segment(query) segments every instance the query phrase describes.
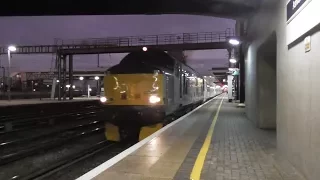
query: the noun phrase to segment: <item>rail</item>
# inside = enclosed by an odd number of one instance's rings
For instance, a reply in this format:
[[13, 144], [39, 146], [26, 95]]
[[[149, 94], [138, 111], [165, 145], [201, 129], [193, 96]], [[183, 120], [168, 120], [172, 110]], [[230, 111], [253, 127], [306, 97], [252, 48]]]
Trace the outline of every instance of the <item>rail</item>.
[[[235, 35], [234, 31], [230, 29], [225, 30], [227, 31], [215, 32], [186, 33], [168, 34], [152, 35], [134, 36], [114, 37], [100, 38], [78, 39], [65, 39], [67, 40], [59, 39], [55, 39], [55, 45], [44, 45], [22, 46], [16, 46], [17, 50], [11, 53], [20, 54], [34, 54], [55, 53], [61, 49], [91, 49], [105, 47], [123, 47], [146, 46], [151, 45], [155, 46], [160, 45], [187, 44], [196, 44], [226, 42], [228, 38]], [[6, 47], [0, 47], [0, 54], [6, 54], [7, 52]]]

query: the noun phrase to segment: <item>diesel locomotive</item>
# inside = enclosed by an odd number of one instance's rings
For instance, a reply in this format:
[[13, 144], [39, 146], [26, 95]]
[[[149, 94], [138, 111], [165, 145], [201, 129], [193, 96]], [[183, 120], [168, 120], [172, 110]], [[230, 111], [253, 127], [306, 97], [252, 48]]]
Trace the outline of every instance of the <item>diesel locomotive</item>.
[[120, 141], [125, 134], [129, 131], [135, 130], [140, 140], [151, 134], [161, 128], [178, 113], [183, 111], [190, 110], [218, 94], [222, 93], [221, 88], [216, 88], [216, 84], [199, 75], [195, 70], [163, 51], [158, 50], [154, 50], [132, 52], [123, 58], [120, 63], [108, 69], [103, 80], [104, 94], [99, 100], [106, 106], [105, 118], [109, 121], [106, 124], [106, 139], [114, 141]]

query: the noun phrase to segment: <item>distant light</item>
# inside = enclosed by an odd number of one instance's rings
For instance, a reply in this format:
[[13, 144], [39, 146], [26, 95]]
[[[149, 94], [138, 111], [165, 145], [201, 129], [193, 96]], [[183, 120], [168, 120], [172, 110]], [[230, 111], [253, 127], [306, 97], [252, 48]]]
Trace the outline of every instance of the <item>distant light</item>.
[[92, 91], [91, 87], [90, 89], [89, 87], [89, 91]]
[[69, 83], [68, 85], [66, 85], [67, 88], [71, 88], [70, 87]]
[[96, 80], [99, 80], [99, 77], [97, 76], [96, 75], [94, 79]]
[[142, 49], [143, 51], [147, 51], [148, 50], [147, 47], [143, 47]]
[[75, 85], [73, 85], [72, 88], [75, 89]]
[[82, 76], [78, 79], [82, 81], [83, 79], [84, 81], [84, 76], [83, 78]]
[[236, 59], [232, 58], [231, 57], [229, 61], [232, 63], [236, 63], [237, 62]]
[[226, 79], [223, 79], [223, 82], [226, 82]]
[[12, 52], [16, 51], [16, 47], [14, 46], [10, 46], [9, 45], [8, 50]]
[[49, 85], [46, 86], [49, 87]]
[[33, 91], [36, 91], [36, 89], [33, 89]]
[[230, 39], [229, 42], [230, 44], [235, 45], [239, 45], [241, 43], [236, 39]]
[[57, 80], [55, 81], [59, 83], [59, 80]]

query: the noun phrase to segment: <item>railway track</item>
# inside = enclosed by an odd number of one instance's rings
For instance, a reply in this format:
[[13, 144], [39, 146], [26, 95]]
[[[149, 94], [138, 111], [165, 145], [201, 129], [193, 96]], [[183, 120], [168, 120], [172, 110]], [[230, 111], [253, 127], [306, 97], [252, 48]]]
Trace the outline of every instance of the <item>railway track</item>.
[[71, 141], [87, 136], [97, 133], [103, 133], [105, 128], [101, 127], [96, 127], [89, 130], [88, 130], [75, 133], [75, 134], [68, 137], [57, 138], [52, 140], [46, 141], [47, 142], [37, 144], [26, 149], [20, 149], [19, 151], [3, 155], [0, 158], [0, 166], [3, 165], [19, 160], [26, 157], [31, 156], [44, 151], [47, 150], [58, 147]]
[[23, 115], [18, 115], [13, 118], [5, 118], [0, 120], [0, 135], [2, 134], [15, 132], [25, 130], [29, 128], [33, 128], [39, 125], [45, 125], [43, 124], [51, 125], [55, 124], [58, 121], [63, 119], [77, 117], [82, 116], [82, 118], [84, 114], [88, 115], [103, 111], [103, 107], [96, 107], [92, 108], [78, 109], [77, 111], [64, 113], [60, 113], [58, 112], [54, 114], [48, 113], [50, 114], [46, 114], [38, 115], [36, 114], [32, 116], [26, 117], [22, 114]]
[[[60, 112], [56, 112], [54, 111], [50, 112], [46, 112], [42, 110], [43, 111], [37, 112], [31, 112], [21, 113], [17, 112], [16, 114], [12, 114], [0, 116], [0, 123], [4, 123], [3, 122], [15, 120], [23, 117], [24, 118], [42, 117], [44, 116], [45, 117], [52, 115], [53, 116]], [[82, 110], [88, 109], [88, 110], [96, 108], [100, 106], [90, 105], [89, 105], [81, 108], [80, 109], [84, 109]], [[70, 111], [62, 110], [58, 110], [63, 113], [75, 113], [79, 111], [79, 109], [73, 109]]]
[[77, 159], [85, 157], [85, 155], [89, 153], [93, 153], [104, 147], [108, 145], [104, 138], [98, 134], [92, 134], [89, 136], [76, 139], [57, 147], [57, 144], [54, 144], [54, 148], [49, 148], [47, 145], [47, 149], [32, 155], [31, 154], [25, 157], [0, 166], [0, 179], [33, 179], [38, 176], [41, 176], [55, 170], [61, 169], [61, 166], [64, 166]]
[[96, 120], [83, 124], [76, 125], [72, 127], [62, 130], [59, 129], [55, 131], [47, 133], [39, 134], [41, 135], [36, 135], [31, 137], [14, 140], [4, 141], [0, 142], [0, 149], [3, 148], [7, 148], [12, 146], [19, 145], [27, 143], [41, 139], [43, 139], [54, 136], [57, 136], [61, 134], [66, 133], [70, 131], [78, 130], [88, 128], [86, 127], [91, 126], [103, 123], [102, 121], [95, 121]]
[[[47, 177], [49, 177], [69, 168], [81, 161], [85, 161], [90, 160], [90, 158], [99, 154], [103, 154], [104, 158], [107, 155], [109, 159], [113, 157], [115, 153], [119, 153], [135, 143], [131, 140], [123, 141], [119, 143], [111, 142], [104, 140], [100, 140], [100, 141], [81, 150], [73, 153], [70, 153], [64, 157], [54, 162], [47, 163], [47, 165], [40, 168], [34, 168], [30, 171], [31, 170], [21, 171], [13, 174], [16, 175], [9, 177], [7, 176], [8, 179], [21, 179], [25, 180], [30, 179], [52, 179]], [[16, 164], [20, 164], [24, 158], [32, 158], [32, 156], [38, 156], [38, 158], [44, 156], [44, 160], [47, 153], [46, 150], [52, 151], [54, 149], [58, 149], [65, 144], [68, 144], [68, 142], [73, 142], [77, 139], [79, 140], [78, 144], [82, 144], [80, 140], [86, 136], [93, 136], [104, 132], [104, 128], [91, 127], [91, 130], [81, 131], [77, 132], [77, 133], [62, 140], [58, 140], [57, 142], [50, 141], [44, 144], [40, 144], [34, 147], [13, 153], [5, 155], [0, 157], [0, 169], [4, 166], [10, 165], [10, 163], [16, 162]], [[6, 169], [13, 169], [9, 167]], [[42, 152], [45, 152], [45, 153], [41, 155]], [[99, 123], [93, 123], [97, 125]]]
[[101, 104], [96, 101], [84, 101], [82, 102], [68, 102], [56, 103], [34, 104], [29, 104], [10, 106], [0, 106], [0, 109], [2, 112], [0, 116], [0, 120], [3, 120], [16, 119], [22, 116], [25, 118], [44, 115], [45, 116], [52, 114], [61, 113], [65, 113], [76, 112], [81, 109], [88, 109], [97, 107], [101, 107]]
[[29, 174], [28, 174], [17, 179], [25, 180], [38, 179], [50, 179], [49, 177], [58, 172], [68, 168], [72, 166], [81, 161], [88, 159], [97, 154], [103, 151], [107, 150], [112, 151], [112, 148], [116, 148], [119, 143], [117, 143], [106, 141], [102, 141], [82, 151], [75, 154], [73, 154], [62, 160], [52, 164], [45, 168], [40, 170], [41, 171], [34, 171]]
[[[109, 142], [104, 139], [104, 121], [99, 112], [103, 112], [103, 108], [91, 106], [91, 107], [81, 109], [76, 111], [68, 112], [64, 112], [57, 115], [51, 113], [39, 115], [31, 113], [25, 116], [22, 114], [18, 115], [6, 116], [6, 118], [0, 120], [0, 125], [9, 122], [15, 125], [15, 129], [8, 132], [0, 128], [0, 170], [0, 179], [34, 179], [43, 178], [55, 173], [65, 168], [72, 166], [73, 164], [91, 157], [102, 151], [108, 152], [110, 148], [118, 147], [118, 143]], [[33, 162], [40, 161], [44, 165], [40, 168]], [[52, 119], [56, 122], [53, 124], [48, 123]], [[52, 158], [54, 156], [58, 157]]]

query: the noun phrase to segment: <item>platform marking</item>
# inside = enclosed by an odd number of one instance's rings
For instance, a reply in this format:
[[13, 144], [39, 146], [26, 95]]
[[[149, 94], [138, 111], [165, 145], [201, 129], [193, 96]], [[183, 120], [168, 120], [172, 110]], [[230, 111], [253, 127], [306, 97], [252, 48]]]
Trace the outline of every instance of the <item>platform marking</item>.
[[153, 139], [157, 137], [165, 131], [174, 125], [183, 120], [194, 112], [211, 102], [222, 94], [216, 96], [210, 100], [199, 106], [197, 108], [172, 122], [159, 130], [148, 137], [139, 142], [117, 155], [105, 162], [101, 164], [95, 168], [78, 178], [75, 180], [90, 180], [97, 176], [115, 164], [134, 152], [144, 145], [151, 141]]
[[224, 95], [223, 97], [218, 108], [211, 124], [205, 140], [202, 147], [201, 148], [194, 165], [190, 176], [190, 180], [200, 180], [201, 173], [206, 156], [210, 146], [212, 137], [213, 135], [215, 125], [218, 118], [219, 113], [222, 103], [224, 99]]

